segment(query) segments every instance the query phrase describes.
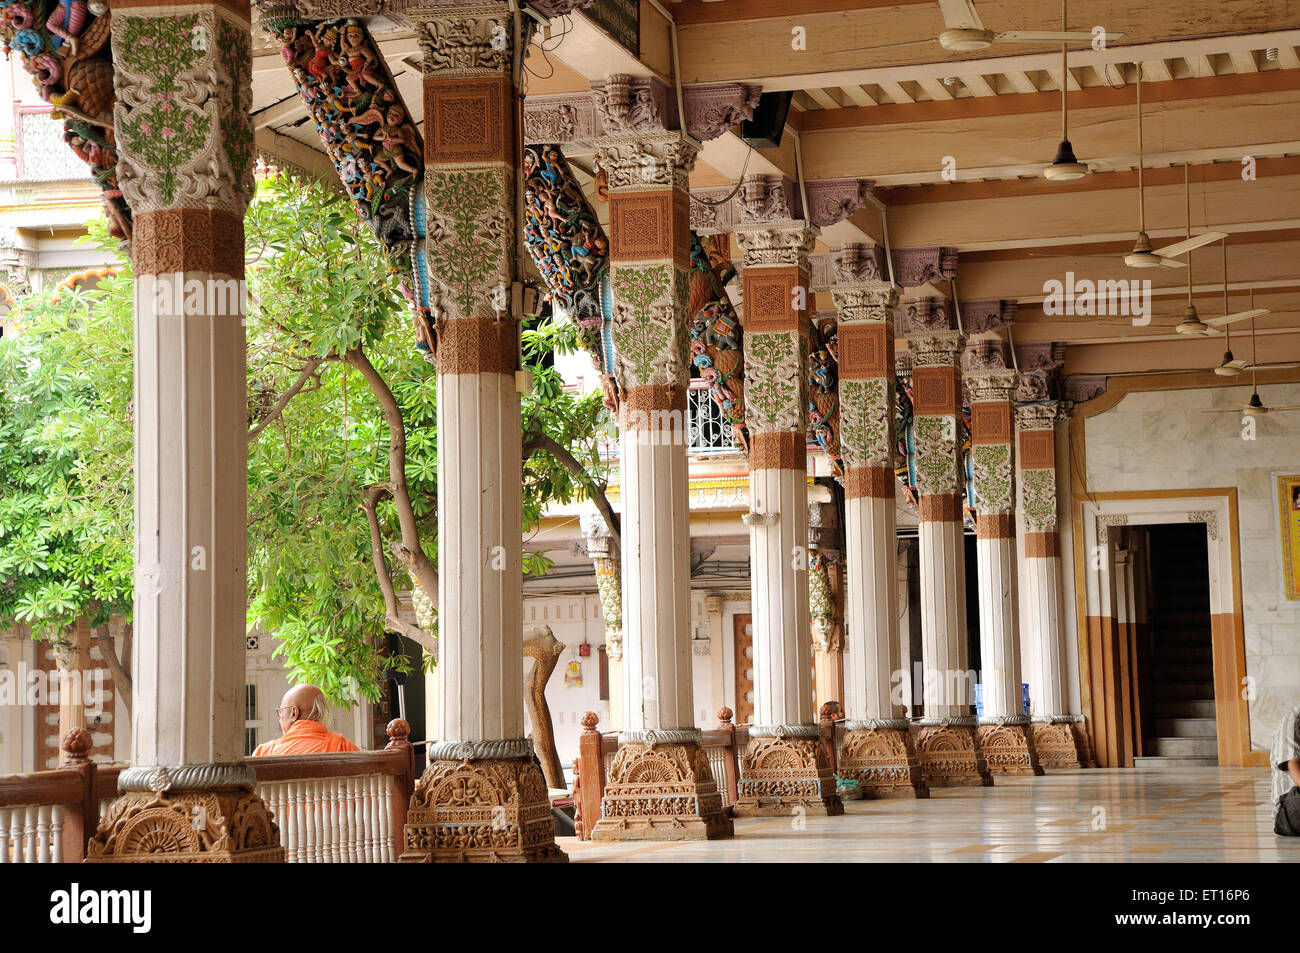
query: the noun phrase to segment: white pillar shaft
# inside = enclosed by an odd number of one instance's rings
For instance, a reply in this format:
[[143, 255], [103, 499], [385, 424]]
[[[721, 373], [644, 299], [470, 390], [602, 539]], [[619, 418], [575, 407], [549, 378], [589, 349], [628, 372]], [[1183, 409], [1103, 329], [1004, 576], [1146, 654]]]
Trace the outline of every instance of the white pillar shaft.
[[898, 633], [898, 599], [895, 500], [882, 498], [858, 497], [846, 499], [847, 649], [844, 655], [845, 677], [845, 713], [848, 720], [899, 718], [890, 700], [892, 676], [901, 668]]
[[983, 716], [984, 720], [1022, 715], [1021, 680], [1018, 639], [1016, 558], [1014, 538], [977, 539], [979, 609]]
[[809, 724], [815, 720], [813, 708], [807, 566], [807, 473], [801, 469], [754, 469], [750, 471], [751, 511], [777, 518], [766, 525], [760, 516], [751, 526], [751, 587], [753, 604], [755, 725], [764, 726]]
[[688, 471], [686, 453], [680, 428], [657, 430], [623, 428], [620, 440], [620, 466], [624, 507], [622, 533], [623, 609], [623, 664], [626, 693], [622, 731], [687, 728], [694, 726], [690, 618], [690, 537], [687, 498]]
[[921, 521], [918, 528], [919, 551], [920, 598], [924, 676], [924, 719], [970, 716], [965, 593], [964, 529], [960, 523], [947, 521]]
[[[136, 281], [134, 369], [136, 561], [134, 604], [134, 697], [131, 756], [136, 767], [238, 761], [243, 757], [244, 651], [246, 592], [246, 423], [244, 330], [239, 315], [159, 315], [146, 282]], [[220, 276], [187, 271], [185, 278], [205, 281]]]
[[438, 374], [439, 631], [441, 687], [440, 696], [439, 741], [481, 741], [523, 737], [521, 494], [520, 405], [513, 374], [490, 373]]
[[1066, 669], [1062, 630], [1060, 557], [1026, 557], [1023, 561], [1024, 586], [1020, 594], [1021, 616], [1021, 629], [1027, 641], [1032, 640], [1033, 645], [1031, 655], [1034, 665], [1029, 678], [1032, 713], [1037, 717], [1067, 714], [1067, 706], [1064, 674]]

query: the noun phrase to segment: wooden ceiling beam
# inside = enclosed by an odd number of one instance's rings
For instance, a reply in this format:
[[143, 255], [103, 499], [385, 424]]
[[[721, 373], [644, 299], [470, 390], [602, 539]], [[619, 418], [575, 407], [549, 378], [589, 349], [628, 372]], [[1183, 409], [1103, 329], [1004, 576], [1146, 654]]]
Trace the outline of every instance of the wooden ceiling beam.
[[[1060, 49], [1056, 44], [997, 44], [977, 53], [951, 54], [934, 42], [878, 49], [871, 47], [936, 37], [945, 27], [937, 4], [910, 5], [904, 9], [863, 4], [852, 9], [815, 12], [794, 12], [778, 17], [695, 24], [679, 19], [678, 37], [684, 82], [740, 81], [760, 83], [769, 90], [880, 82], [878, 77], [902, 81], [928, 76], [1005, 73], [1010, 70], [1050, 69], [1059, 65]], [[1154, 58], [1221, 53], [1236, 49], [1281, 45], [1284, 41], [1262, 43], [1242, 36], [1300, 31], [1300, 9], [1286, 0], [1183, 0], [1175, 14], [1158, 5], [1138, 5], [1126, 0], [1090, 0], [1088, 20], [1125, 35], [1104, 49], [1071, 51], [1076, 66]], [[980, 0], [981, 19], [993, 29], [1044, 29], [1042, 4], [1036, 0]], [[804, 49], [792, 43], [792, 29], [803, 28]], [[729, 0], [725, 7], [737, 6], [737, 0]]]
[[[858, 175], [874, 179], [881, 188], [943, 182], [942, 155], [955, 157], [959, 181], [1040, 175], [1059, 138], [1059, 97], [1049, 93], [996, 99], [1056, 99], [1050, 111], [959, 117], [960, 105], [976, 106], [985, 100], [965, 98], [945, 103], [916, 104], [947, 118], [901, 123], [870, 123], [853, 127], [809, 128], [807, 120], [802, 125], [808, 178], [831, 178]], [[1240, 161], [1243, 156], [1270, 157], [1295, 152], [1300, 141], [1300, 71], [1268, 71], [1248, 76], [1220, 78], [1219, 82], [1285, 78], [1274, 91], [1201, 99], [1170, 100], [1153, 107], [1144, 116], [1148, 163]], [[1136, 113], [1131, 90], [1091, 89], [1080, 95], [1100, 97], [1116, 104], [1070, 111], [1070, 135], [1076, 154], [1097, 172], [1137, 167]], [[896, 107], [880, 107], [869, 114], [883, 115]]]

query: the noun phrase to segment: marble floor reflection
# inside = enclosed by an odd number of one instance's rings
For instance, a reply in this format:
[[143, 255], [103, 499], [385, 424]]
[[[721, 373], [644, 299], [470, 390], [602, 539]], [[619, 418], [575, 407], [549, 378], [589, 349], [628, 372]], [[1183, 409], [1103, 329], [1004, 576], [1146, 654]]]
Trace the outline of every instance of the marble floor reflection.
[[1200, 768], [1196, 769], [1096, 769], [1051, 774], [1036, 778], [999, 778], [993, 788], [938, 789], [928, 801], [846, 801], [846, 816], [834, 818], [737, 819], [734, 839], [712, 842], [597, 844], [564, 837], [556, 839], [574, 862], [822, 862], [826, 861], [913, 862], [1300, 862], [1300, 840], [1274, 836], [1267, 768]]

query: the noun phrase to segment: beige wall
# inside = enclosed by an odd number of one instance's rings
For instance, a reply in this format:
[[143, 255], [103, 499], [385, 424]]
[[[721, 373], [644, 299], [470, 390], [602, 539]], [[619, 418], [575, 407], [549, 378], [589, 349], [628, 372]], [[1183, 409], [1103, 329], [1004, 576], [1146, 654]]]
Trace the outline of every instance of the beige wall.
[[[1240, 529], [1240, 557], [1247, 674], [1255, 680], [1256, 698], [1250, 705], [1250, 733], [1253, 747], [1268, 748], [1275, 726], [1285, 710], [1300, 703], [1300, 602], [1283, 599], [1280, 532], [1274, 475], [1300, 472], [1300, 411], [1256, 418], [1255, 440], [1243, 440], [1241, 416], [1229, 413], [1202, 413], [1204, 409], [1236, 406], [1250, 398], [1249, 384], [1222, 388], [1129, 393], [1117, 406], [1085, 421], [1088, 490], [1095, 492], [1165, 490], [1219, 487], [1237, 487]], [[1267, 406], [1300, 405], [1300, 384], [1272, 384], [1258, 388]]]

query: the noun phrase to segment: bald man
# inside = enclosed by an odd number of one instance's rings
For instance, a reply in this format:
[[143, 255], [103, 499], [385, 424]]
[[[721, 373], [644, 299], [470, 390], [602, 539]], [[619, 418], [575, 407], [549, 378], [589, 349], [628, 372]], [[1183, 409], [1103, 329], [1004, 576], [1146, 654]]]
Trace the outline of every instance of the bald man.
[[291, 688], [284, 696], [277, 712], [282, 735], [279, 739], [261, 744], [253, 751], [253, 756], [270, 756], [346, 752], [359, 750], [357, 746], [341, 735], [328, 731], [324, 723], [327, 716], [327, 707], [322, 690], [310, 684], [303, 684]]

